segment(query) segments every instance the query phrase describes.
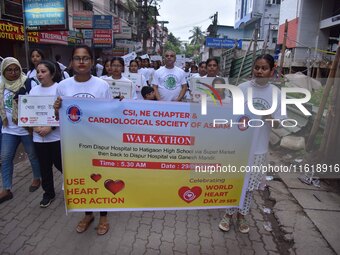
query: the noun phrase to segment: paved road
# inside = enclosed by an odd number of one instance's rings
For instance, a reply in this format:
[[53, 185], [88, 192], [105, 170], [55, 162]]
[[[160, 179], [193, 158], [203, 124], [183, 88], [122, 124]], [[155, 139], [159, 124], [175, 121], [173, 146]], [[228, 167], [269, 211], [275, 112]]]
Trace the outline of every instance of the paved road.
[[42, 197], [42, 188], [30, 194], [28, 188], [31, 182], [31, 172], [28, 160], [25, 160], [16, 164], [14, 178], [13, 199], [0, 205], [0, 254], [74, 254], [162, 254], [281, 254], [285, 253], [277, 242], [278, 238], [277, 233], [268, 232], [263, 228], [264, 218], [262, 211], [264, 201], [260, 194], [256, 192], [251, 214], [248, 218], [251, 228], [249, 235], [238, 233], [233, 227], [229, 233], [222, 233], [218, 228], [219, 221], [223, 214], [223, 210], [201, 210], [167, 211], [119, 212], [109, 212], [109, 217], [111, 229], [105, 236], [98, 236], [94, 230], [100, 216], [96, 213], [95, 223], [83, 234], [76, 233], [75, 228], [83, 213], [71, 213], [66, 216], [61, 183], [61, 175], [56, 171], [55, 178], [57, 197], [50, 207], [44, 209], [39, 207], [39, 203]]

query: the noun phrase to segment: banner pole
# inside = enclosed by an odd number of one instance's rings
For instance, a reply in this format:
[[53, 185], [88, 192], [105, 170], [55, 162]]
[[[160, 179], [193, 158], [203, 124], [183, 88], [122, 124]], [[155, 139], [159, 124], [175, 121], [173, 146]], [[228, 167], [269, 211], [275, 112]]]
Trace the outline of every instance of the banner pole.
[[29, 69], [29, 43], [26, 29], [25, 12], [24, 4], [25, 0], [23, 0], [22, 3], [23, 22], [23, 28], [24, 38], [25, 54], [26, 64], [27, 72]]

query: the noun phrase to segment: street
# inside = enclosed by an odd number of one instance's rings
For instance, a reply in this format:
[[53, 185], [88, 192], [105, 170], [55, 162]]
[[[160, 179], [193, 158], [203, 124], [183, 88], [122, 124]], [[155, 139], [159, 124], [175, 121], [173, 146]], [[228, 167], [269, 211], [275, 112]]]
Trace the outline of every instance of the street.
[[[62, 189], [62, 178], [58, 171], [55, 171], [56, 200], [47, 208], [40, 208], [39, 204], [43, 193], [41, 188], [33, 193], [28, 193], [28, 188], [31, 181], [31, 172], [28, 160], [24, 158], [15, 165], [13, 199], [0, 205], [0, 254], [158, 254], [324, 254], [335, 254], [340, 252], [340, 247], [336, 240], [339, 235], [339, 205], [338, 200], [340, 195], [332, 194], [333, 210], [329, 205], [327, 211], [320, 213], [328, 217], [332, 212], [334, 217], [330, 226], [319, 226], [308, 217], [318, 212], [310, 208], [307, 215], [305, 210], [292, 195], [291, 191], [302, 194], [312, 187], [297, 182], [291, 178], [285, 178], [289, 186], [295, 185], [295, 189], [289, 189], [284, 182], [275, 179], [269, 182], [269, 188], [265, 191], [258, 191], [254, 193], [254, 200], [248, 220], [251, 226], [249, 234], [240, 234], [234, 224], [229, 233], [224, 233], [218, 229], [218, 224], [225, 211], [221, 210], [148, 211], [122, 212], [109, 212], [110, 230], [105, 236], [98, 236], [94, 229], [98, 222], [99, 213], [95, 213], [96, 218], [94, 222], [84, 234], [76, 234], [75, 227], [84, 213], [70, 213], [66, 216]], [[323, 184], [321, 190], [315, 190], [314, 194], [320, 194], [324, 191]], [[273, 231], [267, 231], [269, 221]], [[336, 232], [326, 231], [328, 227]]]

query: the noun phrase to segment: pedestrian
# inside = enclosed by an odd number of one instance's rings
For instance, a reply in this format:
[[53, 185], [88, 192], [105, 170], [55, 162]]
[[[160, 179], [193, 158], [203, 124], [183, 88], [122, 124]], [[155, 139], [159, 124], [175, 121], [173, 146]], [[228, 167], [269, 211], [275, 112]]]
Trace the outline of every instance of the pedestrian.
[[206, 62], [206, 67], [207, 73], [205, 77], [217, 77], [219, 73], [219, 63], [217, 59], [215, 58], [209, 58]]
[[[81, 97], [86, 98], [100, 98], [113, 99], [108, 85], [105, 81], [97, 77], [91, 75], [91, 70], [94, 64], [94, 58], [91, 49], [86, 45], [78, 45], [73, 49], [72, 56], [72, 67], [76, 75], [60, 82], [57, 88], [57, 93], [58, 97], [54, 105], [57, 118], [59, 117], [59, 112], [62, 102], [61, 96]], [[76, 230], [79, 234], [85, 232], [94, 220], [94, 216], [92, 211], [86, 211], [83, 219], [77, 225]], [[97, 227], [97, 235], [103, 235], [107, 233], [109, 229], [109, 224], [106, 211], [101, 211], [100, 216], [99, 223]]]
[[64, 71], [66, 68], [66, 66], [60, 62], [61, 60], [61, 55], [60, 54], [56, 54], [55, 56], [55, 60], [58, 64], [60, 68], [61, 71]]
[[44, 59], [45, 59], [43, 51], [39, 49], [35, 48], [36, 49], [32, 49], [30, 53], [30, 68], [27, 73], [27, 77], [35, 79], [37, 82], [37, 84], [39, 84], [38, 80], [36, 76], [36, 68], [39, 63]]
[[144, 100], [157, 100], [155, 94], [153, 87], [147, 86], [146, 86], [142, 88], [141, 93], [142, 96]]
[[[53, 164], [62, 173], [61, 151], [60, 142], [60, 132], [59, 127], [43, 126], [38, 126], [33, 128], [33, 140], [39, 161], [41, 172], [41, 177], [42, 187], [44, 191], [43, 197], [40, 203], [40, 207], [44, 208], [48, 207], [55, 198], [55, 194], [53, 174]], [[58, 64], [47, 60], [42, 60], [37, 67], [37, 77], [40, 81], [40, 85], [36, 86], [30, 91], [30, 95], [39, 96], [55, 96], [58, 84], [62, 79], [60, 70]]]
[[94, 74], [95, 75], [98, 77], [102, 76], [103, 71], [104, 67], [102, 64], [103, 64], [103, 62], [101, 58], [97, 58], [96, 60], [96, 64], [94, 70], [93, 68]]
[[103, 79], [110, 77], [112, 74], [111, 64], [111, 60], [109, 59], [108, 59], [104, 61], [104, 67], [103, 71], [102, 76], [99, 77]]
[[33, 175], [33, 181], [29, 188], [29, 192], [33, 192], [40, 187], [40, 180], [41, 176], [40, 171], [39, 162], [35, 152], [32, 137], [27, 129], [18, 126], [18, 104], [16, 99], [19, 93], [23, 93], [24, 94], [30, 91], [26, 91], [25, 85], [27, 78], [22, 71], [22, 68], [18, 60], [12, 57], [8, 57], [3, 60], [0, 67], [2, 78], [0, 84], [0, 114], [3, 122], [2, 131], [1, 160], [2, 158], [2, 177], [3, 189], [0, 195], [0, 203], [13, 198], [13, 195], [11, 191], [12, 187], [13, 170], [14, 166], [13, 162], [18, 145], [22, 142], [31, 164]]
[[112, 57], [111, 63], [112, 75], [106, 80], [117, 82], [123, 82], [131, 84], [131, 99], [137, 99], [136, 88], [132, 86], [132, 81], [122, 75], [124, 73], [124, 69], [125, 63], [123, 58], [119, 57], [114, 57], [113, 59]]
[[[240, 84], [239, 87], [242, 91], [245, 98], [248, 96], [248, 88], [252, 89], [253, 104], [257, 110], [261, 110], [270, 109], [273, 103], [272, 92], [275, 86], [270, 83], [270, 80], [274, 72], [274, 58], [270, 55], [266, 54], [257, 57], [254, 64], [253, 71], [253, 80]], [[260, 187], [261, 182], [264, 180], [264, 174], [260, 171], [255, 171], [250, 173], [249, 179], [245, 196], [244, 203], [238, 208], [228, 208], [224, 216], [219, 224], [219, 228], [223, 231], [229, 231], [232, 217], [232, 215], [237, 214], [237, 218], [238, 228], [241, 233], [249, 233], [249, 225], [244, 216], [249, 214], [252, 197], [252, 192]], [[266, 123], [261, 127], [254, 128], [252, 149], [253, 153], [250, 159], [251, 164], [255, 166], [263, 166], [267, 164], [266, 155], [267, 155], [272, 122], [274, 123], [273, 127], [277, 128], [279, 125], [278, 119], [282, 119], [286, 116], [280, 116], [280, 107], [279, 103], [274, 113], [269, 116], [262, 116], [262, 118]], [[280, 95], [278, 95], [278, 103], [280, 100]]]
[[[143, 74], [138, 74], [138, 64], [136, 60], [131, 60], [129, 64], [129, 73], [125, 74], [126, 78], [130, 79], [135, 87], [137, 98], [138, 99], [143, 99], [142, 95], [141, 94], [141, 90], [144, 86], [148, 86], [146, 79]], [[140, 75], [140, 79], [139, 77], [135, 82], [130, 78], [130, 74], [133, 74]]]
[[165, 52], [165, 66], [162, 67], [155, 71], [152, 83], [154, 88], [157, 100], [164, 101], [181, 101], [185, 95], [187, 90], [187, 85], [185, 77], [185, 72], [181, 69], [175, 66], [176, 56], [174, 51], [169, 50]]
[[198, 66], [198, 73], [193, 74], [192, 78], [193, 77], [194, 78], [198, 78], [206, 76], [207, 72], [206, 67], [206, 63], [207, 62], [203, 61], [199, 63]]

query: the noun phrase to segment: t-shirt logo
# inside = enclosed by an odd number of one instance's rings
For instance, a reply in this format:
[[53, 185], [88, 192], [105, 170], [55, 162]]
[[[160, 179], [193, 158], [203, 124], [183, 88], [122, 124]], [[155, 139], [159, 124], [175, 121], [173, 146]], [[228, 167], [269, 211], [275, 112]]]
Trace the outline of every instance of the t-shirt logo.
[[169, 76], [166, 76], [164, 84], [164, 87], [169, 90], [174, 90], [176, 87], [176, 80], [175, 76], [171, 75], [167, 75]]
[[256, 110], [266, 110], [270, 108], [270, 104], [264, 99], [262, 98], [254, 98], [253, 101], [253, 105]]
[[4, 102], [4, 106], [6, 111], [10, 113], [12, 113], [13, 105], [13, 93], [9, 92], [7, 92], [6, 94], [5, 92], [4, 99], [5, 97]]

